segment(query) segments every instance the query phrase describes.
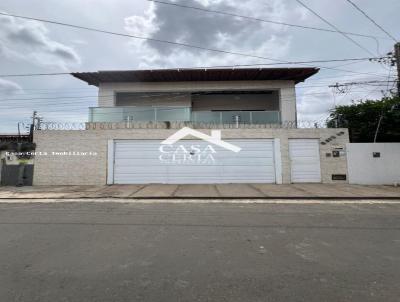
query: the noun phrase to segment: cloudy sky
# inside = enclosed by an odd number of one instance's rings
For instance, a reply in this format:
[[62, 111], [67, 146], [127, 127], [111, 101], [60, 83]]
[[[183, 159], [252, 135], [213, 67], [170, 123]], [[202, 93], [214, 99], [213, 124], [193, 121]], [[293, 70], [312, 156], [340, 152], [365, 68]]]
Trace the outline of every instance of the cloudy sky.
[[[303, 0], [303, 2], [339, 28], [344, 31], [377, 36], [378, 39], [352, 36], [363, 48], [356, 45], [338, 33], [302, 29], [182, 8], [141, 0], [70, 0], [66, 1], [42, 0], [1, 0], [0, 12], [46, 19], [157, 39], [173, 41], [288, 61], [301, 61], [371, 57], [370, 51], [376, 56], [385, 54], [393, 49], [393, 42], [345, 0]], [[224, 65], [274, 63], [267, 60], [187, 48], [179, 46], [103, 34], [0, 15], [0, 75], [126, 69], [167, 68]], [[20, 77], [0, 77], [0, 133], [17, 132], [17, 122], [27, 122], [33, 110], [37, 110], [45, 121], [64, 122], [82, 122], [87, 120], [88, 107], [96, 106], [96, 88], [67, 75], [54, 76]], [[344, 82], [393, 79], [395, 72], [385, 65], [372, 62], [334, 62], [313, 64], [322, 68], [318, 74], [297, 87], [299, 120], [324, 120], [333, 106], [365, 98], [379, 98], [394, 84], [378, 86], [369, 85], [355, 86], [341, 94], [334, 93], [328, 86], [337, 82]], [[328, 28], [330, 27], [294, 0], [164, 0], [172, 2], [258, 18], [313, 27]], [[353, 0], [381, 25], [396, 37], [400, 39], [400, 28], [396, 22], [400, 8], [399, 0]]]

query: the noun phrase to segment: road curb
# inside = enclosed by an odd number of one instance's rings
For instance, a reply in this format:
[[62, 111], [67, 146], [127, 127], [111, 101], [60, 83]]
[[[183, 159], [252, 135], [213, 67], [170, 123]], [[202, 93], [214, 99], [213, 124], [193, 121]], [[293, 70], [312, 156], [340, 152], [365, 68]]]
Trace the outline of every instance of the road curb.
[[255, 197], [251, 196], [242, 196], [238, 197], [228, 196], [205, 196], [201, 197], [195, 196], [145, 196], [147, 197], [140, 196], [136, 197], [132, 196], [111, 196], [93, 196], [71, 197], [67, 196], [57, 197], [0, 197], [0, 202], [4, 199], [12, 200], [13, 199], [81, 199], [111, 199], [154, 200], [154, 199], [173, 200], [179, 199], [183, 200], [187, 199], [194, 200], [212, 200], [216, 199], [221, 200], [361, 200], [359, 199], [368, 200], [400, 200], [400, 196], [346, 196], [342, 197], [322, 196], [258, 196]]
[[172, 204], [183, 203], [216, 204], [220, 203], [225, 204], [277, 204], [400, 204], [400, 198], [317, 198], [246, 198], [124, 198], [120, 197], [116, 198], [108, 198], [105, 197], [101, 198], [25, 198], [27, 199], [19, 198], [0, 198], [0, 204], [21, 203], [168, 203]]

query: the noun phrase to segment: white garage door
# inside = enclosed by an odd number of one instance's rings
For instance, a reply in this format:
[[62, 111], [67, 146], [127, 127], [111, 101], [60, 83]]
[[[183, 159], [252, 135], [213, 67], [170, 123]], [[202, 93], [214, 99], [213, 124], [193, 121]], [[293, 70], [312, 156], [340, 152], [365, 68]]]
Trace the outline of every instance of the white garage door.
[[205, 183], [275, 183], [275, 178], [273, 140], [259, 139], [255, 140], [225, 140], [243, 149], [236, 153], [208, 143], [201, 140], [182, 140], [171, 146], [165, 146], [163, 154], [160, 150], [160, 140], [118, 140], [113, 142], [114, 156], [114, 163], [109, 168], [109, 173], [112, 177], [112, 183], [121, 184], [164, 183], [188, 184]]
[[291, 183], [298, 183], [311, 182], [315, 183], [321, 182], [320, 157], [319, 150], [319, 140], [315, 139], [289, 139], [289, 151], [291, 166]]

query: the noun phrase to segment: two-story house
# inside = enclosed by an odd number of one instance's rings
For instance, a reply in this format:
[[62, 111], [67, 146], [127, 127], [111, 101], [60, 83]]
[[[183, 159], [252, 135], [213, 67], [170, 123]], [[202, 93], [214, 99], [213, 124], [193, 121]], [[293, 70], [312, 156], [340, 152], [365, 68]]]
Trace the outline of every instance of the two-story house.
[[[34, 184], [99, 184], [174, 183], [283, 183], [344, 181], [347, 169], [344, 148], [348, 138], [347, 129], [297, 128], [296, 98], [295, 85], [318, 72], [317, 68], [247, 68], [243, 69], [185, 69], [108, 71], [73, 73], [74, 77], [98, 87], [98, 106], [89, 108], [89, 118], [84, 131], [58, 131], [46, 130], [36, 131], [34, 137], [38, 152], [88, 152], [93, 155], [81, 156], [36, 156]], [[179, 131], [188, 127], [195, 130], [169, 144], [164, 142]], [[241, 151], [228, 150], [223, 144], [235, 146]]]

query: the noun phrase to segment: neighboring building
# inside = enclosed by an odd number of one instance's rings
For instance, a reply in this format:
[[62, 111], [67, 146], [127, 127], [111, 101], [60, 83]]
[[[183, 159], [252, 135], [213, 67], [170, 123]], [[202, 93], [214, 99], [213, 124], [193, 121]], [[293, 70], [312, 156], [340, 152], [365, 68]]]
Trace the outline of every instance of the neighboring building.
[[[36, 185], [67, 184], [76, 185], [83, 184], [92, 185], [146, 183], [242, 183], [345, 182], [347, 167], [344, 149], [349, 137], [346, 129], [296, 128], [297, 121], [295, 85], [318, 72], [317, 68], [252, 68], [248, 69], [208, 69], [105, 71], [72, 74], [77, 78], [99, 87], [98, 107], [89, 108], [89, 121], [86, 125], [86, 130], [77, 131], [47, 130], [35, 131], [34, 140], [37, 144], [37, 151], [48, 155], [36, 156], [34, 181]], [[205, 141], [198, 135], [192, 135], [165, 147], [161, 143], [183, 127], [190, 127], [213, 139], [218, 140], [217, 144]], [[225, 143], [240, 148], [238, 153], [223, 147]], [[77, 152], [63, 155], [58, 152]]]
[[21, 185], [32, 185], [33, 177], [33, 156], [27, 156], [25, 153], [34, 151], [35, 147], [32, 143], [32, 137], [28, 135], [4, 134], [0, 134], [0, 185], [6, 186]]

